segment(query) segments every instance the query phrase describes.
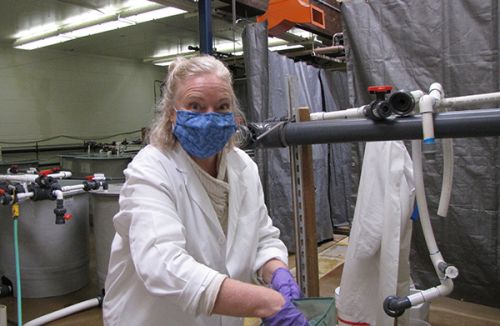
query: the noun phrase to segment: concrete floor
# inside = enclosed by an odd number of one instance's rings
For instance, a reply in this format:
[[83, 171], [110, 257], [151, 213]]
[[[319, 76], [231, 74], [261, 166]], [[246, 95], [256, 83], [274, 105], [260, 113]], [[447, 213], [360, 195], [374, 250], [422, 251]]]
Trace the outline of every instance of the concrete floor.
[[[500, 310], [484, 306], [459, 301], [447, 298], [441, 298], [431, 303], [430, 316], [430, 323], [434, 326], [500, 326]], [[334, 241], [322, 245], [319, 249], [320, 296], [324, 297], [333, 296], [335, 288], [339, 286], [348, 239], [343, 236], [336, 236]], [[98, 292], [96, 272], [92, 272], [90, 284], [78, 291], [63, 296], [39, 299], [23, 299], [23, 321], [26, 322], [42, 315], [97, 296]], [[49, 324], [53, 326], [71, 326], [75, 325], [98, 326], [102, 325], [102, 314], [100, 308], [94, 308], [65, 318]], [[16, 325], [16, 300], [12, 297], [0, 298], [0, 304], [7, 306], [8, 316], [8, 325]], [[260, 324], [260, 319], [247, 318], [244, 326], [256, 326]], [[90, 271], [95, 271], [95, 261], [91, 259]], [[293, 266], [294, 257], [290, 257], [290, 261]]]

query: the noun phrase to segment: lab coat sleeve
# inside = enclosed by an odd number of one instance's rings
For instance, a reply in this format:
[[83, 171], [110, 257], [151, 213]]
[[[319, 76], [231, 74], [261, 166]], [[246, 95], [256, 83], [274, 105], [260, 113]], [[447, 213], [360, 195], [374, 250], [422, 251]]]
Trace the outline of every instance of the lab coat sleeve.
[[288, 266], [288, 252], [286, 247], [283, 242], [279, 239], [280, 231], [272, 223], [272, 219], [269, 217], [267, 208], [264, 201], [264, 195], [257, 168], [255, 164], [252, 164], [251, 173], [253, 174], [251, 179], [255, 180], [255, 185], [256, 190], [255, 194], [257, 203], [256, 207], [258, 207], [256, 214], [259, 225], [258, 232], [259, 232], [258, 236], [257, 253], [252, 275], [253, 275], [253, 281], [256, 285], [261, 283], [258, 278], [258, 272], [265, 263], [271, 259], [275, 258], [280, 260]]
[[114, 218], [115, 229], [122, 237], [129, 240], [131, 257], [137, 274], [150, 294], [163, 297], [170, 304], [176, 305], [181, 310], [194, 315], [211, 313], [201, 309], [200, 301], [210, 283], [219, 278], [221, 274], [205, 265], [199, 263], [185, 251], [185, 229], [176, 211], [173, 193], [169, 188], [172, 183], [168, 180], [168, 173], [161, 168], [161, 162], [155, 162], [149, 157], [141, 157], [131, 163], [125, 171], [126, 181], [120, 195], [120, 211]]

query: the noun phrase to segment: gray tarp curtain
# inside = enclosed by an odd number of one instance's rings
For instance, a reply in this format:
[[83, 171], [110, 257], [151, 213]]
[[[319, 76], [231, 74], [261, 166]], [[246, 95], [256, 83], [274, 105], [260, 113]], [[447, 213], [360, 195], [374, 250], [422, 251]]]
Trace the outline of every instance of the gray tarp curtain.
[[[289, 98], [287, 85], [289, 77], [294, 79], [296, 87], [292, 88], [293, 107], [307, 106], [314, 112], [325, 110], [335, 110], [341, 101], [347, 101], [336, 97], [327, 87], [344, 83], [341, 87], [345, 87], [346, 77], [345, 73], [328, 73], [301, 62], [296, 63], [292, 60], [278, 54], [267, 51], [267, 29], [265, 24], [248, 24], [243, 35], [245, 54], [245, 65], [247, 77], [249, 121], [259, 122], [288, 116]], [[339, 154], [333, 153], [329, 145], [314, 145], [313, 150], [316, 205], [317, 237], [318, 242], [333, 238], [333, 226], [347, 222], [348, 204], [343, 200], [346, 196], [345, 189], [351, 189], [345, 184], [346, 178], [341, 166], [333, 168], [330, 163], [335, 159], [340, 165], [350, 153], [339, 145]], [[289, 148], [282, 149], [258, 149], [255, 156], [260, 169], [269, 212], [275, 225], [281, 230], [281, 237], [290, 251], [294, 252], [295, 246], [293, 224]]]
[[[352, 0], [343, 2], [342, 11], [345, 27], [344, 38], [347, 46], [348, 72], [351, 104], [358, 105], [368, 103], [370, 98], [366, 91], [367, 86], [381, 84], [393, 85], [397, 89], [415, 90], [420, 89], [427, 91], [432, 82], [441, 82], [448, 97], [500, 91], [499, 19], [500, 9], [498, 1], [488, 0], [437, 1], [433, 0], [407, 1], [376, 1]], [[460, 274], [451, 297], [500, 308], [500, 226], [499, 222], [500, 196], [500, 150], [498, 137], [486, 138], [454, 139], [455, 157], [454, 184], [448, 217], [442, 218], [436, 215], [441, 184], [442, 168], [442, 157], [439, 146], [437, 154], [427, 157], [424, 163], [426, 191], [433, 226], [438, 244], [445, 259], [459, 268]], [[439, 284], [428, 256], [419, 223], [415, 223], [413, 235], [411, 259], [412, 277], [420, 289]]]

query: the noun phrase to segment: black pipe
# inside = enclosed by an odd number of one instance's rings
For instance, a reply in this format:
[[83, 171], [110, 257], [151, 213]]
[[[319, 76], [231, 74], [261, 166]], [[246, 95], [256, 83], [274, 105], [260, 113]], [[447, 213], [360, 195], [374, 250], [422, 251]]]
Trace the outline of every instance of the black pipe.
[[402, 315], [405, 311], [407, 309], [411, 307], [411, 303], [408, 297], [389, 296], [384, 300], [383, 304], [383, 308], [386, 314], [390, 316], [391, 317], [398, 317]]
[[[292, 145], [335, 143], [366, 141], [422, 139], [422, 120], [420, 115], [405, 117], [376, 121], [365, 119], [352, 119], [312, 121], [293, 123], [286, 123], [271, 131], [259, 140], [257, 145], [263, 147], [284, 147]], [[454, 138], [500, 136], [500, 108], [448, 112], [436, 114], [434, 118], [435, 138]], [[270, 130], [277, 123], [265, 125], [265, 130], [256, 131], [256, 136]]]

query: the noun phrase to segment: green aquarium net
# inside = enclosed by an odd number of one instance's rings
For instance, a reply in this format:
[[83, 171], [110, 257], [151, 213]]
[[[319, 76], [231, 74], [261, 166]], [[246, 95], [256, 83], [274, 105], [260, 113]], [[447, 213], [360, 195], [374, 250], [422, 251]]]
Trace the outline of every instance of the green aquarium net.
[[311, 326], [336, 326], [336, 316], [335, 303], [334, 298], [324, 297], [317, 297], [315, 298], [305, 298], [292, 301], [300, 311], [305, 315]]
[[309, 322], [310, 326], [336, 326], [336, 316], [335, 301], [333, 297], [312, 297], [310, 298], [306, 298], [293, 300], [294, 305], [303, 313]]

